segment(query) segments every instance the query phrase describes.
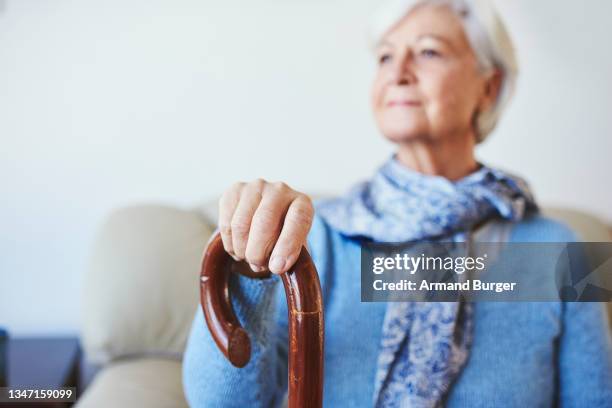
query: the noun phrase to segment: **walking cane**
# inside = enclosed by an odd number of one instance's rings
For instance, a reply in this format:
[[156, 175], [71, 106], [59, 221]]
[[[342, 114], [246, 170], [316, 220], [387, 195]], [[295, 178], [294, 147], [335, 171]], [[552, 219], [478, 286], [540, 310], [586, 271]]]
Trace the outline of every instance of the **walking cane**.
[[[318, 408], [322, 407], [324, 322], [321, 289], [316, 269], [307, 250], [303, 246], [297, 261], [289, 271], [281, 275], [288, 307], [288, 337], [289, 341], [288, 370], [288, 408]], [[216, 233], [206, 248], [202, 265], [200, 281], [201, 303], [208, 327], [217, 346], [235, 367], [243, 367], [250, 361], [251, 349], [249, 337], [240, 324], [233, 310], [228, 285], [229, 273], [238, 273], [251, 278], [268, 278], [271, 274], [253, 273], [244, 262], [237, 262], [224, 250], [220, 234]]]

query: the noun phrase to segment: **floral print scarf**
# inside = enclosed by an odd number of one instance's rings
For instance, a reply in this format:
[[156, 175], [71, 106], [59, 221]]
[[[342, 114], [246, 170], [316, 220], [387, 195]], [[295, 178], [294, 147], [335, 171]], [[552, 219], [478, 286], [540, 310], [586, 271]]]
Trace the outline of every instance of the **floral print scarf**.
[[[394, 154], [375, 174], [371, 180], [358, 184], [343, 197], [322, 201], [317, 204], [317, 211], [331, 226], [346, 236], [367, 238], [377, 242], [411, 242], [438, 240], [464, 241], [469, 231], [479, 224], [493, 217], [517, 221], [538, 208], [526, 182], [520, 178], [500, 170], [481, 165], [478, 170], [455, 182], [439, 176], [424, 175], [401, 165]], [[468, 359], [473, 330], [473, 305], [465, 301], [451, 302], [389, 302], [385, 313], [375, 379], [373, 402], [374, 407], [432, 407], [441, 406], [451, 386]]]

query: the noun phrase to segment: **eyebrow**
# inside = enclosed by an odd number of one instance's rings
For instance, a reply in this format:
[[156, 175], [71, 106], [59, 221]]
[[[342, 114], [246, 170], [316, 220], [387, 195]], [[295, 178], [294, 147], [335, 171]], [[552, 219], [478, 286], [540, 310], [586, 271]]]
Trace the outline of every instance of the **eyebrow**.
[[430, 33], [426, 33], [428, 34], [422, 34], [417, 37], [417, 41], [419, 41], [425, 38], [432, 38], [446, 44], [450, 47], [454, 49], [454, 46], [451, 41], [444, 37], [436, 34]]
[[[432, 33], [426, 33], [418, 36], [416, 40], [417, 42], [422, 40], [426, 38], [431, 38], [433, 39], [444, 43], [454, 50], [455, 48], [453, 44], [446, 38], [442, 36]], [[384, 46], [388, 46], [392, 47], [395, 45], [390, 42], [386, 40], [382, 39], [379, 43], [378, 42], [377, 49], [382, 47]]]

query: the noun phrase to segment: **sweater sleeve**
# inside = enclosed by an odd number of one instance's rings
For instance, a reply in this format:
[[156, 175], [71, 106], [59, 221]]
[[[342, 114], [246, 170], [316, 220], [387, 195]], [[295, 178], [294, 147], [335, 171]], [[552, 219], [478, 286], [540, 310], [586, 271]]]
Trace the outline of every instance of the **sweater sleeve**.
[[[251, 360], [244, 368], [233, 367], [217, 347], [206, 325], [201, 307], [196, 311], [183, 360], [183, 388], [189, 405], [194, 408], [221, 407], [278, 407], [284, 402], [287, 386], [287, 360], [288, 356], [287, 335], [288, 318], [284, 289], [279, 276], [263, 279], [252, 279], [239, 275], [230, 276], [230, 290], [235, 313], [251, 339]], [[316, 216], [308, 238], [308, 249], [320, 273], [317, 250], [325, 247], [327, 243], [325, 226]]]
[[[561, 303], [562, 311], [562, 331], [559, 343], [559, 402], [561, 407], [605, 407], [612, 406], [612, 341], [605, 302], [565, 302]], [[591, 269], [587, 254], [582, 246], [576, 246], [571, 253], [573, 269], [575, 266], [577, 276], [584, 277], [588, 276]], [[566, 242], [580, 242], [579, 236], [572, 231]], [[597, 275], [592, 282], [597, 283]], [[572, 278], [567, 278], [570, 283]]]
[[559, 366], [560, 406], [565, 407], [606, 407], [612, 405], [612, 341], [604, 303], [574, 302], [576, 303], [564, 303], [563, 333], [560, 340], [559, 349]]
[[[560, 407], [612, 407], [612, 342], [605, 303], [591, 302], [561, 302], [561, 318], [562, 330], [558, 339], [557, 367], [559, 392], [557, 397]], [[581, 242], [580, 237], [565, 224], [543, 217], [535, 217], [523, 223], [525, 227], [515, 234], [515, 241], [520, 242]], [[570, 263], [577, 276], [585, 277], [589, 269], [588, 257], [581, 247], [577, 246], [571, 254], [572, 259]], [[573, 280], [569, 277], [570, 285]]]

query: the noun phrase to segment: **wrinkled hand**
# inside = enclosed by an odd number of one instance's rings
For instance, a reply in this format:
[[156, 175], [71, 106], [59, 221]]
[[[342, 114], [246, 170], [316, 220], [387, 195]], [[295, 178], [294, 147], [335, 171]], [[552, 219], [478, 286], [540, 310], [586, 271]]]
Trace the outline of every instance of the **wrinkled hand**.
[[240, 182], [236, 183], [223, 193], [219, 201], [219, 215], [218, 224], [224, 248], [237, 261], [245, 260], [254, 272], [262, 272], [268, 269], [273, 273], [280, 274], [289, 270], [297, 260], [302, 247], [306, 245], [307, 235], [311, 227], [314, 211], [311, 199], [306, 195], [292, 189], [283, 182], [270, 183], [261, 178], [248, 183]]

